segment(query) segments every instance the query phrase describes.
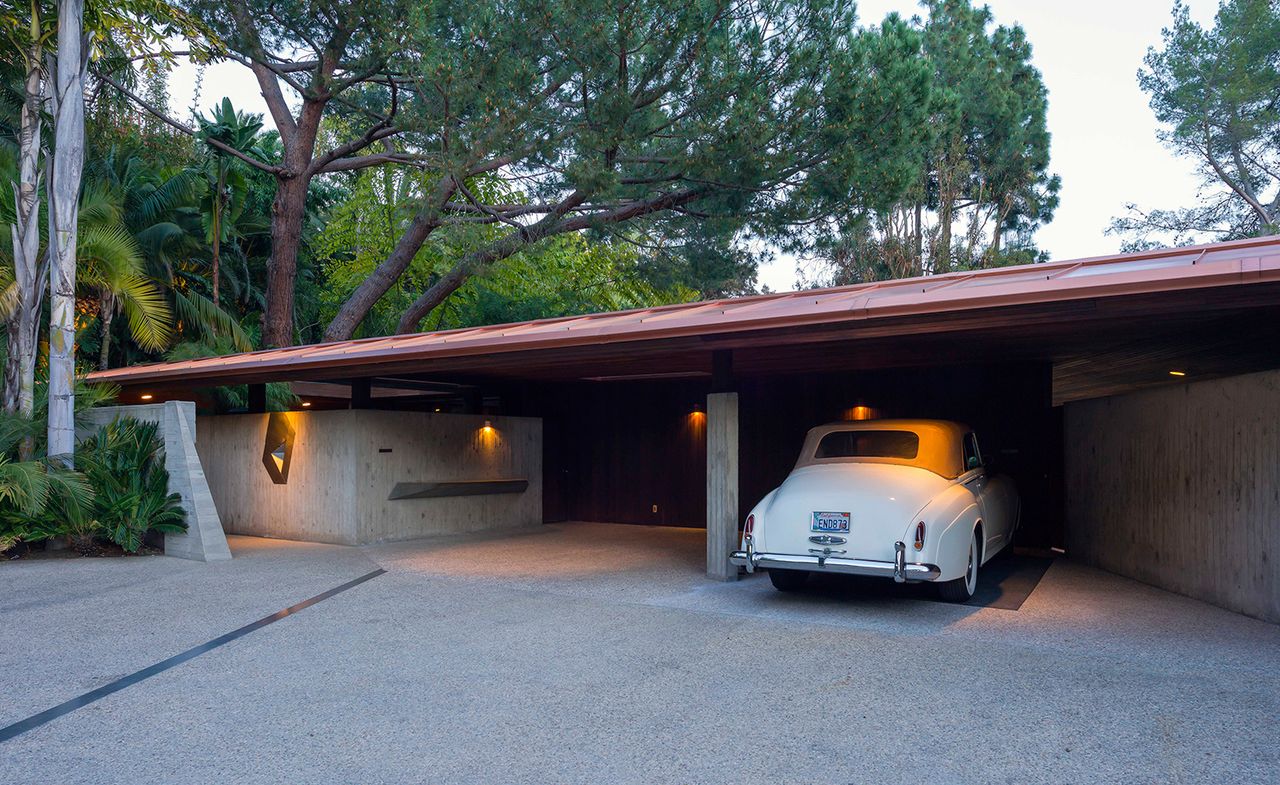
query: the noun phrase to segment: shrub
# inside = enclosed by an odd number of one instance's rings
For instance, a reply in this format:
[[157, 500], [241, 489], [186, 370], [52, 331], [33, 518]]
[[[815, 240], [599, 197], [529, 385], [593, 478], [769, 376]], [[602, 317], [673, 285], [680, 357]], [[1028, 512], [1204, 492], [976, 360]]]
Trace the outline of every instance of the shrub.
[[178, 494], [168, 492], [168, 473], [164, 466], [164, 455], [157, 424], [140, 422], [131, 418], [120, 418], [98, 429], [96, 434], [82, 442], [76, 454], [76, 462], [94, 491], [90, 509], [68, 511], [67, 524], [74, 525], [76, 521], [92, 520], [97, 532], [120, 546], [127, 552], [137, 552], [149, 531], [174, 533], [186, 531], [185, 515]]
[[64, 534], [70, 535], [77, 546], [83, 547], [86, 537], [91, 540], [93, 527], [69, 527], [64, 511], [84, 510], [92, 503], [93, 493], [85, 477], [79, 473], [48, 463], [44, 458], [24, 461], [11, 459], [11, 449], [0, 450], [0, 551], [8, 550], [23, 541], [37, 541]]

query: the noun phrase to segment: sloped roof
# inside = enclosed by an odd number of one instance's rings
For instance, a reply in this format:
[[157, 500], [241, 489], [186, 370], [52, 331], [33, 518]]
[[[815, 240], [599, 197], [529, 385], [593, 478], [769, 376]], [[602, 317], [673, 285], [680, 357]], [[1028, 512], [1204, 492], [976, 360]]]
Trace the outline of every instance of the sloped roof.
[[503, 355], [505, 363], [519, 360], [510, 353], [700, 336], [707, 336], [808, 326], [863, 323], [905, 316], [925, 317], [981, 309], [1275, 282], [1280, 282], [1280, 236], [968, 272], [961, 272], [824, 289], [762, 295], [417, 334], [391, 336], [258, 351], [205, 359], [138, 365], [90, 373], [87, 380], [129, 385], [145, 383], [218, 383], [223, 376], [241, 382], [291, 379], [304, 372], [314, 378], [316, 370], [333, 369], [333, 378], [362, 376], [362, 368], [412, 367], [413, 363], [454, 357]]

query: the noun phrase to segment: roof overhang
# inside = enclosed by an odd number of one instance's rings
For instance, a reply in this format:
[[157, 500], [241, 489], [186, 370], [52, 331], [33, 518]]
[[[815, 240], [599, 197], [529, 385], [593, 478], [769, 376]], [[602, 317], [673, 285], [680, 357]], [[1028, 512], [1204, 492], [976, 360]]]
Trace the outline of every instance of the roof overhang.
[[819, 290], [792, 292], [455, 330], [275, 349], [196, 360], [133, 366], [91, 373], [87, 381], [135, 387], [140, 385], [190, 387], [282, 381], [328, 381], [391, 375], [437, 374], [457, 378], [624, 378], [641, 374], [704, 374], [710, 350], [741, 349], [746, 364], [735, 361], [735, 368], [750, 369], [751, 356], [768, 357], [778, 371], [814, 352], [843, 341], [872, 351], [948, 340], [951, 336], [982, 336], [997, 356], [1011, 348], [1064, 347], [1087, 340], [1140, 326], [1152, 331], [1184, 325], [1191, 333], [1199, 321], [1221, 314], [1274, 313], [1280, 306], [1280, 236], [1198, 246], [923, 277]]

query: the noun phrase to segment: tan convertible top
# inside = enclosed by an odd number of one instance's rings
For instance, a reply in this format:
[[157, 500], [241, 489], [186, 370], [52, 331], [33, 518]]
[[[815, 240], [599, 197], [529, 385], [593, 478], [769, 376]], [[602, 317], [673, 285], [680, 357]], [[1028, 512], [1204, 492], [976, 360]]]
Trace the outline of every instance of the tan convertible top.
[[[970, 432], [968, 426], [955, 422], [939, 420], [883, 419], [831, 423], [811, 429], [808, 433], [796, 467], [834, 463], [875, 463], [913, 466], [926, 469], [948, 479], [957, 477], [964, 472], [962, 443], [964, 435]], [[830, 433], [844, 431], [902, 431], [916, 434], [919, 440], [919, 447], [916, 457], [912, 459], [885, 457], [862, 457], [816, 458], [817, 449], [823, 438]]]

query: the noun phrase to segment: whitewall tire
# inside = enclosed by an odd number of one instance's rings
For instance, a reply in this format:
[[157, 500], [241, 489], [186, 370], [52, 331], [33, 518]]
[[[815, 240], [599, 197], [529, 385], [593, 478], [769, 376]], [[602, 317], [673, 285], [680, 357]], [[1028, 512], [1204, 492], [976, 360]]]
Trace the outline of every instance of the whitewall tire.
[[978, 572], [981, 560], [980, 556], [977, 530], [970, 539], [967, 567], [965, 574], [959, 578], [939, 584], [938, 589], [942, 599], [951, 602], [964, 602], [971, 599], [976, 590]]

